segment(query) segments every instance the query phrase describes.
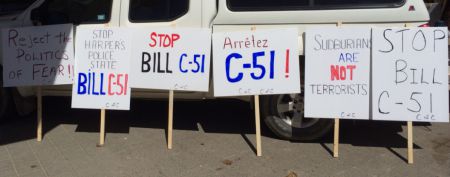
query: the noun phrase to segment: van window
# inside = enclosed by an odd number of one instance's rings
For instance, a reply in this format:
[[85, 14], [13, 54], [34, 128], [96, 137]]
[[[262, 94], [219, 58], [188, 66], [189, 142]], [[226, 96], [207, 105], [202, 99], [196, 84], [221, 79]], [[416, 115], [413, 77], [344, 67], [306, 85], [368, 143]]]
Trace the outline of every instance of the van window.
[[5, 15], [17, 13], [21, 12], [34, 2], [36, 1], [34, 0], [0, 0], [0, 15]]
[[176, 19], [187, 13], [189, 6], [189, 0], [130, 0], [129, 15], [129, 21], [134, 22], [150, 22], [167, 21], [171, 21]]
[[32, 15], [33, 20], [39, 20], [43, 25], [60, 24], [68, 23], [79, 24], [96, 24], [105, 23], [109, 22], [112, 6], [112, 0], [47, 0], [39, 7], [33, 10]]
[[294, 10], [316, 10], [339, 9], [369, 8], [386, 7], [398, 7], [403, 5], [405, 0], [227, 0], [227, 4], [228, 8], [232, 11], [271, 11]]

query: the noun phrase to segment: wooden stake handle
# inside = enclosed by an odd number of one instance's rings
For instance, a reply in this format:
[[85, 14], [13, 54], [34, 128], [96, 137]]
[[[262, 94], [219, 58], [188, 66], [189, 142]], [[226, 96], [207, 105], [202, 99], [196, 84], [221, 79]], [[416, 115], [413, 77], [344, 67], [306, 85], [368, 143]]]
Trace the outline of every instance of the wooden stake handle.
[[98, 147], [100, 147], [104, 146], [105, 138], [105, 114], [106, 110], [105, 109], [101, 109], [100, 122], [100, 135]]
[[38, 86], [37, 89], [37, 140], [38, 142], [42, 141], [42, 90], [41, 86]]
[[[335, 158], [339, 157], [339, 120], [340, 122], [339, 118], [335, 118], [334, 121], [334, 133], [333, 150], [333, 157]], [[338, 27], [342, 26], [342, 21], [338, 21], [336, 24], [337, 28]]]
[[339, 123], [340, 119], [339, 118], [335, 118], [334, 123], [334, 138], [333, 153], [333, 157], [337, 158], [339, 155]]
[[413, 126], [412, 121], [408, 121], [407, 124], [407, 135], [408, 141], [407, 139], [408, 155], [408, 164], [413, 164]]
[[[413, 130], [412, 121], [407, 121], [407, 146], [408, 160], [408, 164], [413, 164]], [[407, 27], [411, 27], [413, 26], [409, 23], [407, 23], [403, 26]]]
[[255, 95], [254, 97], [255, 111], [255, 119], [256, 137], [256, 144], [257, 156], [262, 156], [261, 138], [260, 121], [260, 112], [259, 99], [259, 95]]
[[173, 122], [173, 112], [174, 96], [174, 92], [175, 91], [171, 90], [169, 92], [169, 102], [168, 119], [168, 133], [167, 137], [168, 141], [168, 149], [172, 149], [172, 140]]

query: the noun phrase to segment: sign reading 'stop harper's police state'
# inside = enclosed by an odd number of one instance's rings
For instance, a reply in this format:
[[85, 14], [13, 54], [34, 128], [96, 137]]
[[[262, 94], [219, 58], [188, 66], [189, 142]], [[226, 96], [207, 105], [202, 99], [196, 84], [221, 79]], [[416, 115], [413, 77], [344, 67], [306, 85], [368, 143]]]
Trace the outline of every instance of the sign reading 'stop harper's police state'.
[[97, 28], [86, 27], [82, 28], [77, 28], [76, 49], [76, 65], [75, 69], [76, 73], [75, 82], [72, 91], [72, 108], [79, 108], [104, 109], [130, 110], [130, 96], [131, 94], [129, 82], [130, 78], [129, 72], [131, 43], [131, 33], [126, 28], [105, 28], [99, 27]]

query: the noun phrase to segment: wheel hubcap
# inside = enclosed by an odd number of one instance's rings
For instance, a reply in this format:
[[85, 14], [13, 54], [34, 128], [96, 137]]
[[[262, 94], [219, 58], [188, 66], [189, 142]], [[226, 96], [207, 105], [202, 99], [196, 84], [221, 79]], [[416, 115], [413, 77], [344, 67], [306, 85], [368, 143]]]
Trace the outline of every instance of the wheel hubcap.
[[319, 119], [304, 118], [304, 105], [303, 96], [299, 94], [288, 94], [278, 97], [277, 104], [277, 111], [279, 116], [282, 120], [283, 121], [289, 125], [296, 128], [306, 128], [311, 126], [315, 124], [318, 120]]

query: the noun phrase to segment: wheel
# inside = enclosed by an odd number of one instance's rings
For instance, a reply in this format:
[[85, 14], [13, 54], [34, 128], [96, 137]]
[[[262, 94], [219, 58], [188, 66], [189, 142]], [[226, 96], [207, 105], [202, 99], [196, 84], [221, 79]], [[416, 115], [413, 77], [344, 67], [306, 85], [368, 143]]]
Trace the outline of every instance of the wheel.
[[265, 122], [271, 131], [281, 138], [291, 140], [312, 140], [317, 139], [323, 137], [332, 127], [333, 123], [334, 122], [330, 119], [304, 118], [304, 103], [303, 94], [286, 94], [282, 95], [276, 95], [264, 96], [262, 99], [262, 115]]
[[6, 88], [2, 88], [4, 87], [0, 88], [0, 122], [4, 121], [6, 119], [10, 109], [9, 108], [11, 103], [10, 100], [11, 96], [9, 90]]
[[12, 104], [11, 93], [9, 89], [4, 87], [3, 88], [3, 83], [2, 70], [0, 66], [0, 122], [4, 121], [7, 117], [10, 112]]

